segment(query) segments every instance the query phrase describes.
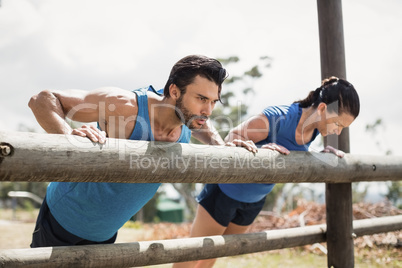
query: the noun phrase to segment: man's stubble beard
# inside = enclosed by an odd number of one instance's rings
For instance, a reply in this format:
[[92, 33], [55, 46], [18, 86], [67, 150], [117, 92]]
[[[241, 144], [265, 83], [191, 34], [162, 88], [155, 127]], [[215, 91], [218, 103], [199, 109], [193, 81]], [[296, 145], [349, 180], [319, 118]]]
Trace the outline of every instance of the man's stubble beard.
[[201, 127], [196, 124], [195, 120], [199, 119], [208, 120], [208, 116], [200, 116], [193, 114], [184, 106], [183, 101], [183, 93], [177, 100], [176, 102], [175, 111], [176, 116], [180, 119], [182, 123], [186, 125], [189, 129], [194, 130], [200, 129]]

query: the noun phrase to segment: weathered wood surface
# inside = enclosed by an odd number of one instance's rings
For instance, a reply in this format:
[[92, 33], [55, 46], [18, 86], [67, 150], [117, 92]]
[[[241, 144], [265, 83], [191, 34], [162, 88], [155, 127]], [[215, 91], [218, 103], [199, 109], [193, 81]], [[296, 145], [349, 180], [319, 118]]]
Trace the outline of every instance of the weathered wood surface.
[[[44, 268], [59, 267], [135, 267], [168, 263], [237, 255], [306, 245], [325, 241], [326, 233], [326, 224], [312, 226], [235, 235], [202, 237], [170, 240], [149, 241], [117, 244], [62, 247], [54, 247], [27, 249], [14, 249], [0, 250], [0, 267], [39, 267]], [[354, 231], [357, 236], [382, 232], [402, 230], [402, 215], [365, 220], [354, 221]]]
[[[352, 213], [352, 188], [351, 183], [344, 183], [340, 184], [326, 184], [327, 221], [328, 229], [327, 237], [328, 255], [328, 267], [335, 267], [350, 268], [354, 267], [354, 254], [353, 241], [351, 237], [353, 216]], [[342, 0], [317, 0], [318, 18], [320, 47], [321, 75], [322, 79], [332, 76], [336, 76], [340, 78], [346, 79], [346, 64], [343, 25], [342, 4]], [[350, 154], [350, 149], [349, 128], [345, 128], [339, 137], [325, 139], [325, 144], [330, 145]]]
[[242, 148], [157, 142], [135, 141], [116, 139], [109, 139], [105, 145], [90, 142], [89, 140], [78, 136], [13, 132], [0, 132], [0, 144], [11, 148], [10, 155], [0, 157], [0, 181], [37, 181], [107, 182], [152, 183], [162, 182], [177, 183], [191, 182], [206, 183], [255, 183], [318, 182], [346, 183], [344, 182], [402, 180], [402, 157], [392, 156], [372, 156], [346, 155], [342, 160], [331, 154], [300, 152], [292, 152], [287, 156], [265, 149], [260, 149], [255, 155]]
[[[332, 183], [330, 184], [326, 184], [326, 216], [327, 230], [327, 246], [328, 252], [327, 256], [328, 262], [328, 267], [342, 267], [349, 268], [354, 267], [354, 255], [353, 230], [352, 224], [353, 218], [352, 195], [352, 190], [351, 183], [346, 183], [336, 184]], [[338, 260], [341, 256], [342, 260]]]

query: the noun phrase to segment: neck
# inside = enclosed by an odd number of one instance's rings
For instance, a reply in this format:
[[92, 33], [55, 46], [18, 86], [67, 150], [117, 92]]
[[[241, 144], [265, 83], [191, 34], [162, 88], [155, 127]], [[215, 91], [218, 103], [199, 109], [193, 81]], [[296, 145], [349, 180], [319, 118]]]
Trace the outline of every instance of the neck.
[[313, 133], [313, 132], [316, 127], [319, 120], [319, 117], [317, 113], [316, 114], [316, 109], [312, 107], [308, 107], [310, 108], [302, 108], [302, 114], [299, 122], [296, 131], [303, 136], [310, 134], [308, 133]]
[[153, 101], [154, 106], [152, 114], [153, 131], [158, 135], [169, 136], [173, 132], [179, 128], [182, 124], [181, 120], [176, 115], [174, 107], [175, 107], [175, 103], [169, 98], [164, 98], [164, 99]]

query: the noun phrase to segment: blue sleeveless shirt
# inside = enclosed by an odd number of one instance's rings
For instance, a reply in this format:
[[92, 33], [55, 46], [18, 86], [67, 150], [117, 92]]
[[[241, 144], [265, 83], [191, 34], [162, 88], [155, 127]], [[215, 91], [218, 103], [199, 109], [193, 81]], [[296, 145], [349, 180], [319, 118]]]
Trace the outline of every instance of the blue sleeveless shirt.
[[[51, 182], [47, 188], [46, 201], [53, 216], [63, 228], [75, 235], [84, 239], [99, 242], [110, 239], [117, 231], [153, 197], [161, 183], [103, 183]], [[149, 119], [147, 90], [160, 94], [151, 87], [141, 89], [134, 91], [137, 96], [138, 109], [138, 113], [134, 129], [129, 139], [134, 140], [139, 140], [154, 141]], [[188, 143], [191, 136], [191, 131], [183, 124], [181, 135], [177, 142], [184, 143]]]
[[[317, 129], [315, 129], [311, 140], [306, 143], [307, 144], [301, 145], [297, 144], [295, 137], [296, 129], [301, 117], [302, 109], [297, 102], [290, 105], [271, 106], [264, 109], [263, 114], [269, 119], [269, 132], [267, 138], [255, 144], [259, 147], [265, 144], [271, 143], [275, 143], [284, 147], [291, 151], [307, 151], [311, 143], [319, 133]], [[231, 198], [241, 202], [250, 203], [258, 202], [268, 194], [273, 188], [275, 184], [219, 184], [220, 189], [228, 196]]]

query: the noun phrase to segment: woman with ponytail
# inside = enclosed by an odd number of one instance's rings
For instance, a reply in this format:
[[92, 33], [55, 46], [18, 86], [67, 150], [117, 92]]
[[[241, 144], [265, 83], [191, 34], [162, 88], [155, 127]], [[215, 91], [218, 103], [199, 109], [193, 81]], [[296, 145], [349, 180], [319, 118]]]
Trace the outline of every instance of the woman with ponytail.
[[[358, 115], [360, 108], [359, 98], [354, 86], [345, 80], [335, 77], [331, 77], [322, 81], [322, 85], [314, 91], [311, 91], [305, 99], [297, 101], [290, 105], [270, 106], [264, 109], [262, 113], [253, 117], [231, 130], [224, 142], [231, 146], [242, 146], [255, 153], [258, 148], [275, 150], [286, 155], [293, 151], [307, 151], [312, 141], [320, 134], [324, 136], [333, 134], [340, 135], [343, 129], [350, 126]], [[191, 237], [245, 233], [263, 207], [266, 196], [273, 188], [275, 184], [206, 184], [203, 190], [197, 198], [199, 204], [191, 232]], [[215, 259], [178, 264], [173, 267], [210, 267], [214, 265]], [[345, 153], [328, 146], [322, 152], [330, 152], [342, 158]]]

